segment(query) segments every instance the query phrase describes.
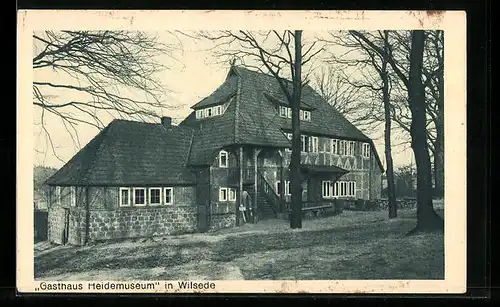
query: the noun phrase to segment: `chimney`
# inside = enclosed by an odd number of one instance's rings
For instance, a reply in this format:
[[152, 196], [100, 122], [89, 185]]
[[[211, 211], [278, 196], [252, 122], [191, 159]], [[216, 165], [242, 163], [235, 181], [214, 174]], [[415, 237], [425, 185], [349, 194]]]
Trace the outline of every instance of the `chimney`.
[[172, 124], [172, 119], [173, 118], [169, 117], [163, 116], [165, 117], [161, 117], [161, 121], [162, 125], [166, 128], [171, 128]]

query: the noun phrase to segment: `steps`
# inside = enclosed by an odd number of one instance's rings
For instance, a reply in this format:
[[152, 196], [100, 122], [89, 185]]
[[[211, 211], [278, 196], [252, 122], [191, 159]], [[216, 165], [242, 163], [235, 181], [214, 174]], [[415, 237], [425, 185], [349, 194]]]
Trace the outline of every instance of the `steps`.
[[261, 215], [261, 219], [269, 219], [276, 218], [276, 216], [270, 204], [268, 203], [267, 198], [259, 193], [259, 195], [257, 199], [258, 205], [259, 210]]

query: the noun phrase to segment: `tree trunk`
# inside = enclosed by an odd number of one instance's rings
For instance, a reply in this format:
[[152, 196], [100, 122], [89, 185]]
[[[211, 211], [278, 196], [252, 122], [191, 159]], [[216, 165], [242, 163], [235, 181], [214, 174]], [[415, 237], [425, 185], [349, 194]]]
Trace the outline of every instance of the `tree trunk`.
[[299, 113], [300, 109], [301, 83], [301, 64], [302, 60], [301, 51], [301, 31], [295, 31], [295, 53], [293, 87], [293, 101], [291, 105], [292, 115], [292, 151], [290, 167], [291, 175], [291, 206], [290, 227], [293, 229], [302, 228], [302, 211], [300, 161], [301, 149], [301, 138]]
[[421, 77], [422, 71], [425, 33], [421, 30], [414, 30], [412, 33], [412, 42], [410, 58], [410, 66], [408, 96], [410, 108], [412, 116], [411, 126], [412, 148], [414, 152], [417, 172], [417, 226], [408, 234], [412, 234], [424, 231], [443, 230], [444, 226], [443, 220], [434, 210], [432, 200], [431, 166], [427, 140], [426, 125], [426, 109], [425, 92]]
[[388, 61], [388, 31], [384, 31], [384, 55], [380, 74], [382, 79], [383, 85], [382, 89], [383, 95], [384, 112], [385, 122], [384, 140], [385, 142], [385, 156], [387, 164], [386, 174], [388, 186], [388, 199], [389, 219], [397, 217], [397, 205], [395, 193], [394, 173], [391, 146], [391, 124], [390, 103], [389, 84], [387, 67]]
[[[444, 197], [444, 69], [438, 75], [438, 94], [437, 109], [436, 132], [436, 140], [434, 161], [435, 173], [435, 179], [436, 197]], [[438, 60], [444, 65], [443, 59], [440, 55], [439, 51], [437, 51], [438, 56]]]

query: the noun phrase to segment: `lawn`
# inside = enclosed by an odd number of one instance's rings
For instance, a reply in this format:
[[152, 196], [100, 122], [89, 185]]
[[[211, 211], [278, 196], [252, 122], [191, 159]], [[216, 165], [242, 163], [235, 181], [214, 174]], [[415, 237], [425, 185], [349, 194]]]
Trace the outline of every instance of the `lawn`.
[[[404, 235], [415, 226], [415, 210], [398, 210], [398, 218], [389, 221], [386, 211], [364, 212], [345, 212], [337, 216], [303, 221], [303, 229], [291, 230], [286, 221], [278, 220], [263, 221], [258, 224], [249, 224], [233, 229], [226, 229], [212, 233], [198, 234], [96, 243], [85, 247], [53, 246], [46, 242], [37, 243], [35, 247], [35, 279], [40, 280], [228, 280], [256, 279], [287, 280], [378, 279], [444, 279], [444, 235], [439, 233], [422, 234], [409, 237]], [[442, 214], [442, 209], [437, 209], [438, 213]]]

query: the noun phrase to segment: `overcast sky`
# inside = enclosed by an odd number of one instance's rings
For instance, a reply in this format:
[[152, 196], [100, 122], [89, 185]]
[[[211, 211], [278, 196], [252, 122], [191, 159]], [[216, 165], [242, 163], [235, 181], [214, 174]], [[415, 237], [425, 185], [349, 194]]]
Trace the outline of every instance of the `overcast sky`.
[[[220, 58], [207, 50], [214, 45], [205, 41], [196, 41], [187, 37], [179, 36], [183, 49], [175, 53], [175, 61], [168, 57], [159, 58], [159, 61], [171, 68], [164, 71], [158, 76], [166, 88], [172, 91], [167, 94], [168, 103], [176, 106], [176, 108], [162, 111], [163, 115], [172, 117], [175, 124], [191, 113], [190, 107], [213, 92], [224, 80], [228, 72], [229, 63], [220, 63]], [[40, 124], [41, 113], [39, 109], [35, 108], [34, 113], [34, 133], [35, 165], [44, 165], [59, 168], [71, 158], [80, 148], [66, 131], [62, 125], [61, 121], [54, 117], [45, 114], [46, 127], [55, 146], [56, 153], [54, 155]], [[393, 152], [393, 158], [395, 166], [408, 165], [413, 157], [412, 149], [399, 146]], [[48, 80], [65, 83], [71, 82], [67, 76], [57, 74], [49, 69], [41, 71], [35, 70], [34, 75], [34, 80]], [[97, 128], [79, 125], [77, 129], [80, 147], [85, 146], [98, 132]], [[383, 143], [383, 130], [362, 131], [373, 138], [379, 154], [385, 167]], [[75, 92], [57, 91], [55, 100], [68, 101], [75, 98]], [[165, 42], [173, 42], [172, 36], [166, 33], [159, 33], [160, 39]], [[104, 114], [100, 119], [106, 124], [112, 121], [111, 116]], [[394, 142], [399, 142], [401, 137], [395, 136]], [[379, 129], [384, 129], [382, 124]]]

